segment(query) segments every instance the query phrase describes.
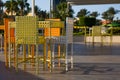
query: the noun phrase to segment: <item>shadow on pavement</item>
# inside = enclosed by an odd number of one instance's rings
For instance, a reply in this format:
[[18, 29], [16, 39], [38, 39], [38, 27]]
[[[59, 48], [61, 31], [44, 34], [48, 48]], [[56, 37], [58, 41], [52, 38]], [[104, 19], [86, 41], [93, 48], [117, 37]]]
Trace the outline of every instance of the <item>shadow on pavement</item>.
[[0, 60], [0, 80], [45, 80], [41, 78], [36, 76], [36, 75], [31, 74], [22, 70], [19, 70], [19, 72], [17, 72], [13, 69], [12, 68], [10, 69], [5, 67], [5, 66], [4, 62], [1, 62]]
[[116, 64], [108, 63], [104, 64], [106, 63], [74, 63], [74, 68], [67, 72], [63, 72], [60, 74], [64, 74], [77, 75], [120, 75], [120, 64]]
[[[100, 64], [90, 64], [88, 63], [87, 65], [83, 64], [84, 65], [78, 66], [81, 64], [77, 63], [75, 67], [79, 70], [83, 71], [82, 72], [82, 74], [88, 75], [92, 73], [92, 74], [95, 73], [99, 74], [97, 73], [101, 74], [109, 72], [111, 72], [115, 69], [113, 67], [107, 66], [100, 66]], [[103, 65], [102, 63], [101, 65]]]

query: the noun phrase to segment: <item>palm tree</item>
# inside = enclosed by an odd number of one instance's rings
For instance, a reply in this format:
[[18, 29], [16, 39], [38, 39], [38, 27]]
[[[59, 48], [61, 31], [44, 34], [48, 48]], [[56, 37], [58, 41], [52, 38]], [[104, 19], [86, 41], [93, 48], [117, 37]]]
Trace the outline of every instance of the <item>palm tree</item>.
[[41, 20], [46, 20], [44, 19], [49, 18], [49, 14], [45, 11], [41, 10], [38, 6], [35, 6], [35, 13], [39, 18]]
[[22, 15], [20, 16], [27, 15], [30, 11], [30, 5], [27, 1], [29, 0], [17, 0], [18, 6], [18, 7], [20, 11], [18, 11], [18, 15]]
[[12, 16], [14, 11], [16, 14], [17, 15], [22, 15], [20, 16], [27, 15], [28, 14], [30, 10], [30, 6], [28, 2], [26, 1], [28, 0], [9, 0], [5, 2], [5, 6], [7, 13], [10, 13], [10, 11]]
[[100, 15], [96, 10], [94, 13], [93, 11], [90, 15], [90, 16], [95, 18], [99, 16]]
[[6, 1], [4, 5], [6, 9], [6, 11], [9, 15], [10, 12], [12, 17], [13, 16], [13, 12], [17, 12], [19, 9], [17, 5], [18, 5], [16, 1], [14, 0], [10, 0]]
[[55, 12], [53, 11], [54, 18], [59, 18], [64, 21], [65, 21], [66, 17], [73, 17], [73, 15], [74, 11], [72, 9], [70, 5], [69, 6], [69, 10], [66, 9], [68, 9], [67, 2], [65, 1], [62, 2], [61, 0], [60, 4], [57, 5], [57, 10]]
[[88, 9], [82, 9], [77, 13], [77, 17], [82, 17], [89, 16], [87, 15], [91, 12], [86, 10]]
[[38, 6], [35, 6], [35, 14], [38, 15], [39, 15], [40, 10]]
[[102, 18], [106, 20], [108, 20], [109, 19], [108, 14], [106, 11], [102, 13]]
[[113, 21], [115, 13], [116, 15], [117, 13], [117, 11], [112, 7], [111, 6], [108, 10], [102, 13], [102, 18], [108, 20]]

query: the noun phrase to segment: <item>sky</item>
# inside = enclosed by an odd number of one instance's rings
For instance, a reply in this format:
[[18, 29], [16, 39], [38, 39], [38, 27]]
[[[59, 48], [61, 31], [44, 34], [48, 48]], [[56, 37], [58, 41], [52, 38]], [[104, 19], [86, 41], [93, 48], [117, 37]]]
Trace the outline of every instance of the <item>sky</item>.
[[[76, 15], [79, 10], [80, 12], [80, 9], [84, 9], [84, 8], [91, 12], [96, 11], [101, 14], [107, 10], [111, 7], [114, 7], [116, 11], [117, 10], [120, 10], [120, 4], [100, 4], [98, 5], [85, 5], [73, 6], [72, 8], [74, 9], [75, 13], [74, 15]], [[120, 20], [120, 11], [119, 13], [115, 15], [115, 20], [118, 16]], [[97, 18], [101, 19], [102, 16], [101, 15]]]
[[[101, 14], [102, 13], [107, 10], [109, 9], [107, 8], [114, 7], [116, 9], [120, 10], [120, 4], [104, 4], [106, 5], [101, 4], [99, 5], [84, 5], [74, 6], [76, 5], [72, 6], [72, 10], [73, 9], [75, 13], [74, 12], [74, 16], [76, 16], [77, 12], [81, 10], [79, 9], [84, 9], [84, 8], [91, 12], [96, 11]], [[50, 9], [50, 0], [35, 0], [35, 4], [38, 5], [41, 10], [47, 10], [49, 13]], [[118, 16], [120, 20], [120, 14], [119, 12], [116, 16], [115, 14], [115, 20]], [[28, 1], [31, 5], [32, 0], [28, 0]], [[99, 16], [98, 19], [101, 19], [101, 16]], [[2, 0], [5, 1], [7, 0]]]

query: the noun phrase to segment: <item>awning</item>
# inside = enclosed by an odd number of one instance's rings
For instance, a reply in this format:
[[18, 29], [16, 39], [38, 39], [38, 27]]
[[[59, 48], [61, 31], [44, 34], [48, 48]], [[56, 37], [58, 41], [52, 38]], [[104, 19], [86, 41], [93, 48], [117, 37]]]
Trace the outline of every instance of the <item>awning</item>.
[[120, 0], [66, 0], [66, 1], [71, 3], [69, 4], [78, 5], [88, 5], [95, 4], [93, 5], [98, 4], [120, 4]]

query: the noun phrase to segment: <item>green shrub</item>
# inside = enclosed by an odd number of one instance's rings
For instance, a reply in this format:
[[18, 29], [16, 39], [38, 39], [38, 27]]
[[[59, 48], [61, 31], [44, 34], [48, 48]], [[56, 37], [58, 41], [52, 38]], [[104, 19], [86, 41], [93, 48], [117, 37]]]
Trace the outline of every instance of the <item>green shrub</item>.
[[83, 26], [87, 26], [91, 27], [96, 24], [96, 18], [92, 17], [80, 17], [80, 25]]
[[84, 32], [76, 32], [78, 33], [73, 33], [74, 36], [79, 36], [84, 35]]
[[110, 29], [107, 30], [108, 33], [111, 33], [111, 29], [112, 29], [112, 36], [113, 35], [120, 35], [120, 27], [115, 28], [117, 27], [113, 28], [113, 30], [112, 28]]

